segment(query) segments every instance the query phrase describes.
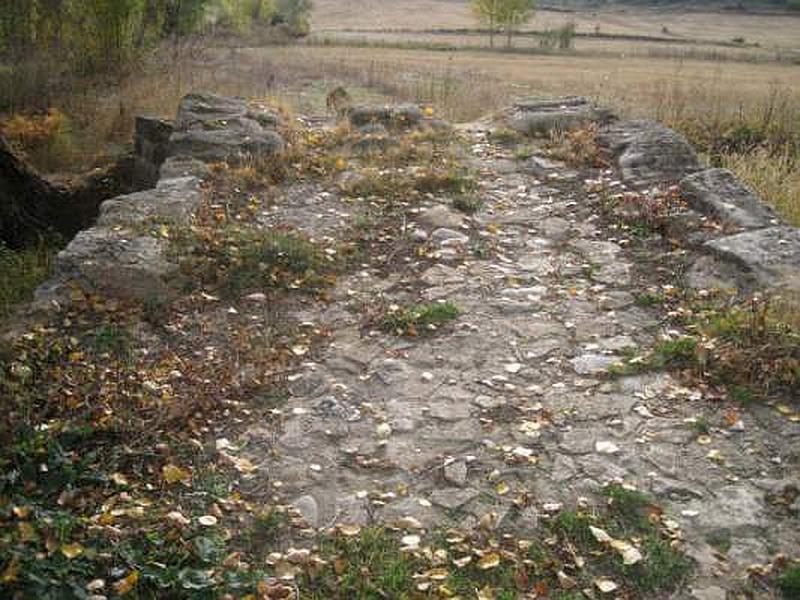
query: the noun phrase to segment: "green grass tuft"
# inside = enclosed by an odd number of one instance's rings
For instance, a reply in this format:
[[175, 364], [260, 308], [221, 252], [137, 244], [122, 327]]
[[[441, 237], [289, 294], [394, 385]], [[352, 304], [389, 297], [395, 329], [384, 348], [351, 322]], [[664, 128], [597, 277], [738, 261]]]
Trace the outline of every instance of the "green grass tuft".
[[800, 566], [796, 566], [786, 570], [778, 579], [778, 586], [785, 598], [793, 600], [800, 598]]
[[402, 334], [415, 335], [419, 333], [419, 329], [433, 330], [457, 318], [460, 314], [460, 310], [453, 304], [449, 302], [439, 303], [419, 304], [411, 307], [403, 308], [387, 314], [380, 320], [379, 325], [382, 330], [389, 332], [398, 332]]
[[53, 263], [57, 249], [50, 245], [43, 243], [37, 247], [18, 251], [13, 251], [0, 242], [0, 320], [6, 318], [16, 306], [31, 299], [36, 288], [48, 278], [52, 272]]

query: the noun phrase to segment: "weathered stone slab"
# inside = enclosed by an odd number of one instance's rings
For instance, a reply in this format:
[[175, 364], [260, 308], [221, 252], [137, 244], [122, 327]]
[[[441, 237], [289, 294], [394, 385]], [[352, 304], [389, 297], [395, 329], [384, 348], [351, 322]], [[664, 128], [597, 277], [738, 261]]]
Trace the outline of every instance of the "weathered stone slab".
[[517, 101], [505, 119], [508, 127], [524, 135], [539, 136], [544, 136], [553, 131], [566, 131], [583, 127], [591, 123], [596, 122], [603, 124], [610, 122], [614, 118], [613, 113], [609, 110], [598, 107], [581, 97], [564, 97], [560, 98], [530, 98]]
[[248, 160], [259, 160], [277, 153], [282, 150], [284, 146], [282, 138], [276, 133], [271, 131], [264, 131], [255, 121], [241, 120], [236, 129], [204, 130], [191, 130], [183, 132], [177, 132], [171, 136], [171, 153], [175, 155], [187, 155], [206, 162], [243, 162]]
[[98, 226], [134, 225], [149, 222], [180, 224], [188, 224], [192, 216], [202, 202], [202, 193], [200, 189], [200, 181], [194, 177], [179, 178], [162, 180], [156, 188], [114, 198], [101, 204], [100, 215], [97, 222]]
[[683, 179], [680, 183], [681, 194], [695, 210], [718, 219], [724, 223], [745, 229], [757, 229], [779, 224], [779, 219], [776, 213], [760, 199], [757, 194], [737, 180], [734, 174], [729, 170], [716, 168], [697, 172]]
[[204, 199], [201, 183], [210, 173], [206, 162], [257, 160], [271, 156], [284, 147], [283, 139], [273, 128], [279, 124], [280, 118], [271, 111], [251, 108], [245, 100], [227, 98], [207, 93], [192, 93], [182, 100], [174, 126], [158, 119], [142, 118], [137, 121], [137, 158], [146, 169], [145, 176], [159, 180], [153, 189], [114, 198], [102, 204], [96, 226], [80, 233], [57, 257], [55, 277], [37, 292], [37, 303], [44, 307], [66, 302], [65, 285], [76, 285], [92, 293], [143, 301], [152, 299], [169, 300], [180, 290], [179, 266], [169, 255], [169, 239], [158, 225], [187, 225]]
[[611, 150], [618, 162], [623, 180], [629, 183], [647, 184], [662, 183], [675, 183], [690, 174], [700, 170], [701, 166], [692, 147], [682, 135], [656, 122], [643, 120], [616, 123], [608, 127], [598, 136], [600, 142]]
[[749, 231], [706, 242], [705, 246], [719, 257], [737, 264], [753, 277], [759, 286], [800, 290], [800, 230], [787, 226], [776, 226], [769, 228]]
[[172, 123], [160, 118], [139, 116], [135, 121], [134, 153], [135, 159], [135, 174], [137, 181], [145, 187], [152, 187], [159, 180], [159, 170], [169, 154], [169, 141], [174, 129]]
[[227, 127], [241, 119], [253, 121], [265, 128], [275, 128], [280, 122], [280, 117], [274, 112], [264, 109], [252, 109], [245, 100], [240, 98], [230, 98], [207, 92], [197, 92], [189, 94], [182, 99], [175, 122], [175, 129], [184, 131], [207, 128], [216, 124], [217, 128]]
[[278, 117], [268, 111], [255, 111], [250, 109], [244, 100], [227, 98], [202, 92], [188, 95], [182, 100], [175, 123], [175, 131], [170, 138], [169, 155], [174, 156], [189, 156], [205, 162], [241, 162], [249, 160], [260, 160], [276, 154], [284, 148], [283, 138], [272, 129], [278, 122]]
[[353, 107], [349, 113], [349, 119], [352, 125], [356, 127], [362, 127], [373, 124], [379, 124], [389, 127], [412, 127], [418, 125], [422, 121], [424, 116], [420, 107], [414, 104], [402, 104], [398, 105], [374, 106], [361, 106]]
[[205, 163], [190, 157], [169, 157], [160, 168], [160, 178], [162, 181], [170, 179], [193, 177], [201, 180], [205, 180], [210, 176], [211, 172], [209, 168]]
[[57, 271], [88, 292], [145, 301], [156, 298], [165, 299], [173, 297], [177, 291], [178, 266], [166, 259], [168, 240], [138, 234], [130, 229], [95, 227], [79, 233], [69, 245], [57, 257]]

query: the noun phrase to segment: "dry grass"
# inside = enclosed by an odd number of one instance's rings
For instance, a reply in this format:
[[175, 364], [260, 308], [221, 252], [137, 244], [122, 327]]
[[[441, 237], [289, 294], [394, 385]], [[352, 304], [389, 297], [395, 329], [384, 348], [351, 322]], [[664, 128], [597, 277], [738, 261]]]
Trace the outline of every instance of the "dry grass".
[[797, 157], [792, 157], [787, 152], [772, 154], [764, 148], [751, 153], [723, 155], [721, 165], [734, 171], [793, 224], [800, 227], [800, 167]]
[[[620, 58], [641, 57], [658, 59], [757, 62], [781, 61], [796, 64], [800, 61], [800, 54], [790, 52], [785, 49], [770, 49], [748, 45], [737, 45], [714, 43], [697, 43], [680, 40], [655, 42], [651, 40], [619, 37], [574, 37], [571, 54]], [[490, 41], [487, 35], [476, 32], [463, 32], [455, 33], [443, 31], [404, 32], [360, 31], [327, 31], [314, 34], [311, 39], [313, 43], [331, 45], [369, 46], [417, 49], [489, 49]], [[543, 53], [540, 43], [543, 36], [533, 33], [514, 36], [512, 43], [514, 52]], [[506, 39], [500, 35], [495, 42], [498, 50], [506, 51]]]

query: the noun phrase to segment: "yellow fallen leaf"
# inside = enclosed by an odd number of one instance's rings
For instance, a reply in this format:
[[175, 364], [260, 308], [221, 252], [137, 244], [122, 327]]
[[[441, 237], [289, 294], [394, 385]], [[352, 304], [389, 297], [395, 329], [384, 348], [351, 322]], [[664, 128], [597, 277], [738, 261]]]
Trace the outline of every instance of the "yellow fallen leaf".
[[495, 553], [488, 553], [481, 558], [478, 562], [478, 567], [482, 570], [488, 570], [499, 566], [500, 562], [500, 558], [499, 554]]
[[612, 548], [620, 554], [625, 565], [633, 565], [643, 560], [643, 557], [639, 550], [629, 543], [623, 540], [612, 540], [609, 544]]
[[61, 548], [61, 552], [67, 559], [71, 560], [79, 556], [84, 553], [84, 548], [80, 544], [76, 543], [70, 543], [72, 544], [63, 545]]
[[14, 506], [13, 508], [13, 512], [16, 517], [23, 520], [28, 518], [31, 512], [30, 507]]
[[444, 568], [436, 568], [427, 572], [426, 574], [429, 579], [436, 581], [441, 581], [447, 579], [450, 575], [449, 571]]
[[241, 473], [246, 474], [251, 473], [258, 470], [258, 467], [252, 463], [249, 459], [245, 458], [236, 458], [234, 461], [234, 465], [237, 471]]
[[12, 583], [17, 580], [19, 571], [20, 563], [20, 558], [17, 554], [11, 561], [6, 568], [3, 573], [0, 577], [0, 582], [5, 584]]
[[340, 524], [338, 528], [341, 534], [348, 537], [354, 537], [360, 534], [361, 530], [361, 526], [354, 524]]
[[126, 577], [114, 583], [113, 587], [116, 594], [122, 596], [131, 592], [138, 582], [139, 574], [137, 571], [131, 571]]
[[465, 556], [463, 557], [458, 559], [454, 559], [453, 562], [454, 565], [459, 568], [462, 568], [466, 566], [472, 561], [472, 557], [470, 556]]
[[128, 481], [124, 474], [116, 472], [116, 473], [111, 474], [110, 479], [117, 485], [123, 486], [128, 485]]
[[507, 494], [510, 490], [508, 484], [504, 482], [499, 482], [501, 483], [498, 483], [495, 489], [498, 495], [503, 495]]
[[599, 528], [593, 526], [589, 526], [590, 531], [596, 540], [601, 543], [607, 543], [613, 541], [613, 538], [605, 531]]
[[612, 580], [605, 578], [599, 578], [594, 581], [595, 586], [604, 594], [610, 593], [618, 589], [619, 586]]
[[173, 464], [166, 464], [162, 469], [162, 474], [164, 479], [168, 484], [172, 484], [180, 482], [184, 483], [188, 483], [191, 477], [189, 472]]
[[36, 530], [32, 524], [28, 522], [19, 522], [17, 527], [20, 539], [22, 542], [34, 541], [38, 539], [38, 536]]

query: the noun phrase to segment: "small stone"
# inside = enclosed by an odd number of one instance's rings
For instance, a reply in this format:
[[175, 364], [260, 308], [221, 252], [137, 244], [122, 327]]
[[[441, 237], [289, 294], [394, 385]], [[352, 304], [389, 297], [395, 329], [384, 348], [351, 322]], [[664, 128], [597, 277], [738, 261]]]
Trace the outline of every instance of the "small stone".
[[424, 230], [420, 229], [415, 229], [411, 232], [410, 236], [412, 240], [417, 243], [423, 243], [428, 241], [428, 234]]
[[726, 600], [727, 594], [725, 590], [716, 586], [705, 587], [696, 589], [692, 589], [691, 593], [694, 600]]
[[606, 371], [612, 365], [619, 361], [618, 357], [594, 354], [589, 354], [574, 358], [571, 362], [577, 374], [583, 375], [598, 374]]
[[439, 228], [434, 231], [431, 236], [432, 241], [442, 246], [459, 245], [466, 245], [469, 241], [469, 237], [460, 232], [445, 228]]
[[449, 489], [437, 490], [432, 493], [430, 498], [432, 503], [449, 510], [457, 509], [478, 496], [477, 490], [466, 488], [468, 489]]
[[612, 442], [606, 441], [597, 441], [595, 444], [595, 449], [597, 453], [604, 454], [615, 454], [619, 452], [619, 447]]
[[304, 495], [295, 500], [292, 505], [298, 512], [309, 527], [315, 528], [319, 526], [319, 510], [317, 502], [312, 495]]
[[457, 486], [462, 487], [466, 484], [467, 478], [467, 466], [465, 462], [461, 460], [457, 460], [444, 466], [444, 478], [449, 482]]
[[422, 211], [417, 218], [418, 222], [423, 226], [432, 229], [456, 229], [462, 226], [465, 219], [464, 214], [449, 208], [443, 205], [438, 205]]
[[487, 395], [480, 395], [475, 398], [473, 402], [482, 409], [489, 410], [505, 405], [506, 401], [504, 399], [495, 397], [491, 397]]

